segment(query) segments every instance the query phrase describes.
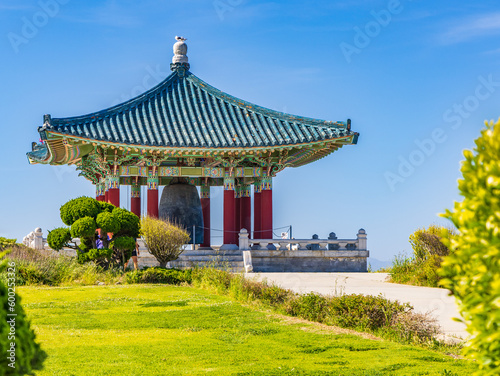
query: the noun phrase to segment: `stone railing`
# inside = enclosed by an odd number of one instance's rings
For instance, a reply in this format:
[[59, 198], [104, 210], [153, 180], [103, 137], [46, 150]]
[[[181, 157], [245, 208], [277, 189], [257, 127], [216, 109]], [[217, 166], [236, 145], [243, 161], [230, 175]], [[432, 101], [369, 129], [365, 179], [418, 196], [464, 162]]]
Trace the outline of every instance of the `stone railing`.
[[262, 250], [266, 249], [279, 250], [297, 250], [301, 251], [310, 250], [355, 250], [362, 251], [367, 250], [367, 238], [365, 229], [360, 229], [357, 235], [357, 239], [320, 239], [315, 235], [310, 239], [248, 239], [248, 233], [246, 229], [242, 229], [240, 233], [240, 250]]
[[[369, 252], [367, 248], [367, 235], [364, 229], [359, 230], [355, 239], [337, 239], [333, 232], [328, 239], [320, 239], [315, 234], [312, 239], [249, 239], [249, 235], [246, 229], [242, 229], [239, 235], [239, 248], [244, 254], [244, 262], [245, 270], [292, 271], [366, 271], [366, 263]], [[284, 270], [279, 270], [282, 266]]]
[[22, 242], [25, 246], [38, 250], [43, 250], [46, 242], [46, 239], [43, 238], [42, 228], [36, 228], [36, 229], [23, 238], [23, 242]]

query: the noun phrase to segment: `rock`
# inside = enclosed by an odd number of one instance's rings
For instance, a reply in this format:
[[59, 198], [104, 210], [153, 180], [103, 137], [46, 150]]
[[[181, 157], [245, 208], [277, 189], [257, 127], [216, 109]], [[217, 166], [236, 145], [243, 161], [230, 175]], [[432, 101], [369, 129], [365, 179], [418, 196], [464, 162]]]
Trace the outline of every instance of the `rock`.
[[96, 285], [102, 286], [106, 284], [104, 282], [100, 282]]

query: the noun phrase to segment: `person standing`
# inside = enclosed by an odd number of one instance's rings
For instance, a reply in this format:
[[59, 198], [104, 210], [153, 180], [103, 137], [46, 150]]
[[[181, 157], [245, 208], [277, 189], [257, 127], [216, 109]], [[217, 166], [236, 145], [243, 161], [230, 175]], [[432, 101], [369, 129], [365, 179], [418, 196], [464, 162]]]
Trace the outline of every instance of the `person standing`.
[[[139, 245], [137, 241], [136, 240], [135, 248], [132, 252], [131, 258], [132, 258], [134, 266], [134, 270], [138, 270], [138, 255], [140, 254], [139, 249]], [[127, 260], [127, 261], [124, 265], [124, 270], [125, 270], [128, 264], [129, 260]]]

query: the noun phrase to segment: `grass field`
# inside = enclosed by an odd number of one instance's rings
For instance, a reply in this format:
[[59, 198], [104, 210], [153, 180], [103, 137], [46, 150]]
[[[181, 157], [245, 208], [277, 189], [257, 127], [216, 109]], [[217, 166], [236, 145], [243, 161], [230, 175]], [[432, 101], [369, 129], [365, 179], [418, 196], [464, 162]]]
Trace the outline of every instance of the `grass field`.
[[295, 375], [470, 375], [476, 368], [472, 363], [420, 348], [346, 333], [346, 331], [291, 318], [286, 318], [232, 301], [227, 297], [215, 295], [206, 290], [166, 285], [116, 285], [80, 287], [19, 287], [18, 291], [37, 334], [37, 339], [48, 354], [44, 369], [36, 375]]

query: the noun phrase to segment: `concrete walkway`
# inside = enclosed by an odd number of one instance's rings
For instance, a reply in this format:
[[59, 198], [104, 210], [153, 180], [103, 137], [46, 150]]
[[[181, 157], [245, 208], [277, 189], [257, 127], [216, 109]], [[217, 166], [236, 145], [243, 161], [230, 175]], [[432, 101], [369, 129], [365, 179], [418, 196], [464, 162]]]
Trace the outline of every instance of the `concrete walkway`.
[[461, 339], [466, 339], [468, 334], [463, 323], [452, 320], [453, 317], [459, 317], [458, 311], [454, 297], [448, 295], [448, 290], [439, 288], [419, 287], [385, 282], [388, 277], [388, 273], [252, 273], [245, 275], [249, 278], [255, 277], [258, 281], [265, 279], [282, 287], [301, 293], [315, 292], [326, 295], [347, 294], [383, 295], [386, 299], [410, 303], [414, 308], [416, 312], [425, 313], [430, 312], [438, 321], [446, 340]]

